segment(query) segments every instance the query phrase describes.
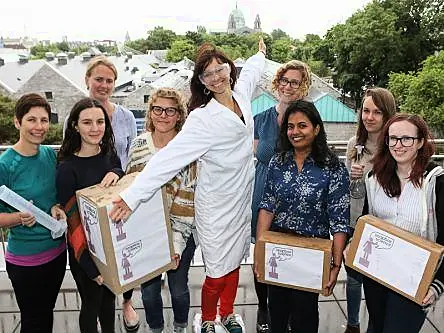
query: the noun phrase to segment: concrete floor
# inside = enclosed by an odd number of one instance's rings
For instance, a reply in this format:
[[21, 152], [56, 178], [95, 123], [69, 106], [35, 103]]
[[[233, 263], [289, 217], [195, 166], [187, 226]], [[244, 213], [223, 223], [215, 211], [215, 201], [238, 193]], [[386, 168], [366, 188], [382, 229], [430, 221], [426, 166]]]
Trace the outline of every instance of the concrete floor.
[[[319, 306], [320, 312], [320, 326], [319, 333], [344, 333], [346, 320], [345, 273], [341, 271], [338, 283], [332, 296], [320, 298]], [[54, 333], [70, 333], [79, 332], [78, 323], [80, 300], [70, 273], [68, 270], [57, 302], [55, 313]], [[252, 273], [250, 265], [243, 265], [241, 269], [240, 281], [235, 304], [235, 311], [242, 316], [246, 326], [246, 333], [255, 333], [255, 328], [257, 301], [254, 290]], [[5, 272], [0, 272], [0, 333], [20, 332], [20, 316], [9, 280]], [[191, 306], [189, 320], [189, 333], [193, 332], [191, 328], [194, 315], [200, 312], [200, 290], [204, 277], [203, 267], [195, 266], [190, 269]], [[428, 317], [420, 333], [444, 333], [444, 298], [442, 298], [433, 311], [429, 313]], [[164, 311], [166, 326], [165, 333], [172, 333], [173, 316], [168, 293], [165, 287], [163, 291], [164, 305]], [[150, 332], [145, 320], [145, 316], [141, 300], [140, 290], [134, 290], [133, 302], [140, 316], [142, 322], [139, 332], [144, 333]], [[126, 332], [122, 324], [120, 307], [121, 301], [121, 296], [119, 296], [116, 314], [116, 333]], [[361, 325], [366, 328], [368, 317], [365, 307], [365, 301], [362, 300]]]

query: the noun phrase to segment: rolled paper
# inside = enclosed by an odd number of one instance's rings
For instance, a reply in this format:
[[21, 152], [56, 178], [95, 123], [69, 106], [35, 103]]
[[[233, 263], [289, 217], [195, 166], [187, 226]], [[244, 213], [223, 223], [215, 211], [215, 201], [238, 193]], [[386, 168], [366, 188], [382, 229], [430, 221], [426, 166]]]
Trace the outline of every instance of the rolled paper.
[[0, 188], [0, 199], [19, 211], [28, 213], [32, 215], [36, 218], [36, 222], [40, 224], [51, 231], [51, 235], [53, 239], [61, 237], [65, 232], [67, 228], [67, 222], [64, 220], [57, 220], [52, 217], [22, 197], [11, 190], [5, 185], [1, 185]]

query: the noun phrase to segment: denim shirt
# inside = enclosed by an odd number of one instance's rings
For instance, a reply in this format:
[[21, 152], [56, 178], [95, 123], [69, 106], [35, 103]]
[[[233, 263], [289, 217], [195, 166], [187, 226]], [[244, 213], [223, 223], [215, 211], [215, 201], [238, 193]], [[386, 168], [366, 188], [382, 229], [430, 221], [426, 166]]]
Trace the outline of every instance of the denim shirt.
[[338, 232], [348, 233], [350, 212], [349, 207], [349, 177], [346, 167], [341, 161], [337, 167], [326, 166], [322, 168], [316, 165], [312, 157], [308, 156], [304, 162], [301, 172], [298, 171], [297, 165], [293, 158], [293, 151], [276, 154], [270, 161], [262, 201], [259, 207], [275, 214], [271, 226], [271, 230], [295, 233], [301, 235], [312, 237], [329, 238], [329, 233], [334, 234]]

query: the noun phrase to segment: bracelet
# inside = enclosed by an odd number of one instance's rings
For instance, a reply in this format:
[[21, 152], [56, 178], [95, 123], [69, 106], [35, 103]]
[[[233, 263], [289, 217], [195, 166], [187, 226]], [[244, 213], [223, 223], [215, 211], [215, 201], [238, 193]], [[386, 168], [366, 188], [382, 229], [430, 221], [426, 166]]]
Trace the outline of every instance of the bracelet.
[[262, 50], [259, 50], [259, 52], [262, 52], [266, 57], [266, 51]]

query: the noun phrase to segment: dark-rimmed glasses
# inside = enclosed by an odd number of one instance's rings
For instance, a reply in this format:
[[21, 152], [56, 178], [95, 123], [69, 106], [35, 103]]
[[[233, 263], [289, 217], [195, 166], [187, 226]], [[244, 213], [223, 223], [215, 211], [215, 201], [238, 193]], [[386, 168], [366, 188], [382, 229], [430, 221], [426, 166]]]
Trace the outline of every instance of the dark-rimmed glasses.
[[284, 87], [288, 85], [286, 84], [290, 84], [290, 87], [293, 88], [299, 88], [301, 84], [301, 82], [297, 80], [289, 80], [289, 79], [285, 77], [281, 77], [278, 82], [280, 83], [278, 84]]
[[163, 112], [169, 117], [170, 117], [174, 116], [177, 112], [178, 111], [177, 108], [171, 107], [164, 108], [159, 106], [153, 106], [152, 105], [151, 110], [156, 116], [161, 116]]
[[416, 137], [404, 136], [400, 137], [392, 136], [387, 136], [385, 142], [386, 140], [386, 144], [390, 147], [395, 147], [399, 141], [403, 147], [412, 147], [414, 143], [414, 141], [419, 139], [421, 138]]

